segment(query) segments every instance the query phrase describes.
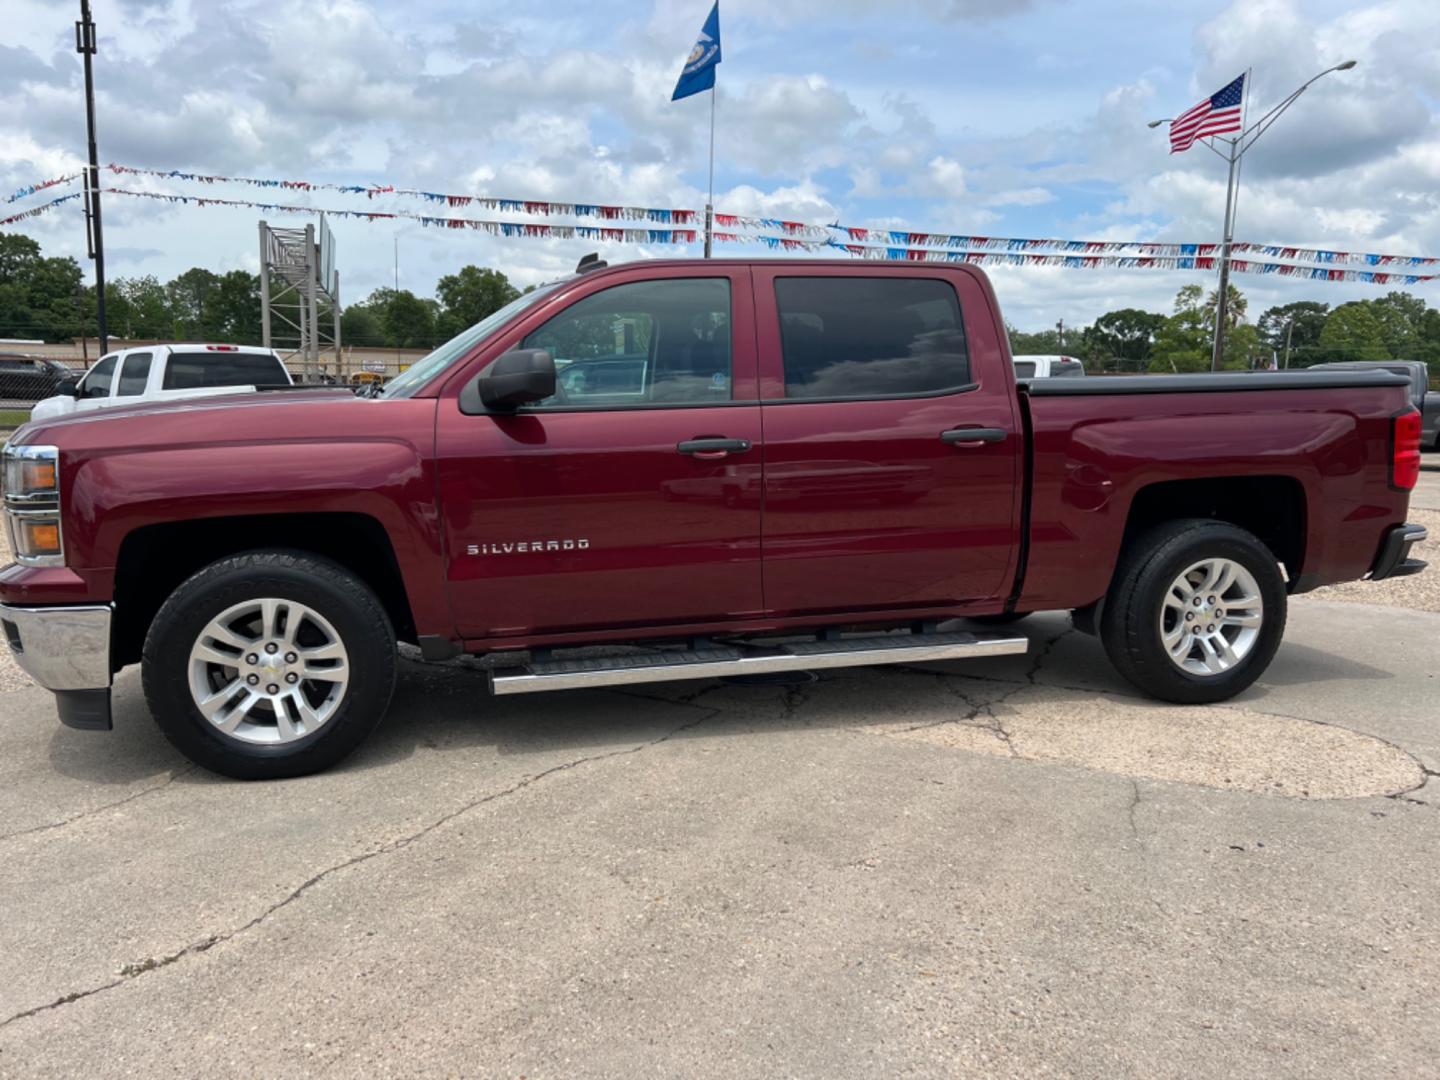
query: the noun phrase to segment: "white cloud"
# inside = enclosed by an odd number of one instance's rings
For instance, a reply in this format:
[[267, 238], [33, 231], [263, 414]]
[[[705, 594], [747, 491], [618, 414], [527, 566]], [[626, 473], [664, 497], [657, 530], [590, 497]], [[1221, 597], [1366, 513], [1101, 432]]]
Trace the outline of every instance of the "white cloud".
[[[726, 0], [717, 133], [717, 204], [734, 213], [900, 229], [1103, 239], [1217, 240], [1224, 197], [1224, 165], [1202, 149], [1175, 156], [1145, 121], [1180, 110], [1252, 65], [1259, 108], [1334, 61], [1354, 55], [1358, 68], [1322, 79], [1261, 141], [1244, 166], [1239, 222], [1243, 238], [1360, 250], [1440, 252], [1440, 7], [1431, 0], [1359, 0], [1343, 11], [1283, 0], [1241, 0], [1195, 24], [1182, 14], [1103, 0], [1082, 6], [985, 0]], [[296, 7], [246, 0], [120, 0], [102, 10], [98, 73], [101, 157], [144, 166], [351, 181], [383, 180], [430, 190], [699, 208], [704, 202], [708, 101], [668, 99], [681, 61], [709, 0], [607, 11], [559, 1], [541, 14], [490, 0], [454, 7], [403, 5], [396, 0], [333, 0]], [[85, 146], [77, 65], [70, 40], [72, 15], [39, 0], [8, 0], [6, 44], [0, 47], [0, 190], [74, 169]], [[402, 284], [427, 293], [439, 275], [468, 260], [502, 267], [524, 285], [571, 269], [583, 244], [336, 221], [349, 297], [390, 280], [393, 236], [400, 234]], [[257, 212], [187, 209], [114, 199], [106, 207], [114, 273], [172, 274], [198, 263], [223, 268], [253, 264]], [[1107, 305], [1166, 309], [1176, 288], [1197, 276], [1006, 269], [994, 273], [1008, 314], [1020, 325], [1089, 320]], [[75, 204], [23, 225], [53, 252], [84, 254]], [[1254, 310], [1286, 297], [1371, 295], [1367, 290], [1244, 278]], [[609, 245], [612, 260], [673, 253]], [[310, 205], [356, 205], [337, 195], [314, 196]], [[242, 189], [214, 193], [264, 199], [266, 193]]]

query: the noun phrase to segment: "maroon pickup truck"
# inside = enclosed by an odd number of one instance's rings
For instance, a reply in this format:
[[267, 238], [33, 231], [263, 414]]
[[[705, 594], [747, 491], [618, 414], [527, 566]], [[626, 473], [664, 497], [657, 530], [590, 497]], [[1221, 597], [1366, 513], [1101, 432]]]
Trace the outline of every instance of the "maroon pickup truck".
[[323, 389], [138, 407], [29, 424], [5, 448], [5, 507], [17, 562], [0, 573], [0, 621], [17, 662], [57, 696], [61, 720], [75, 727], [109, 729], [112, 674], [139, 661], [149, 710], [176, 747], [208, 768], [240, 778], [291, 776], [327, 767], [359, 744], [385, 714], [396, 680], [398, 639], [432, 660], [489, 653], [494, 694], [1024, 652], [1026, 638], [995, 627], [1041, 609], [1072, 609], [1127, 679], [1156, 698], [1185, 704], [1227, 699], [1261, 676], [1282, 640], [1288, 595], [1329, 583], [1418, 572], [1409, 550], [1425, 531], [1404, 521], [1419, 462], [1419, 422], [1403, 378], [1387, 372], [1262, 373], [1016, 381], [1002, 319], [986, 277], [973, 267], [807, 261], [656, 261], [609, 267], [588, 257], [574, 276], [537, 288], [435, 351], [370, 398]]

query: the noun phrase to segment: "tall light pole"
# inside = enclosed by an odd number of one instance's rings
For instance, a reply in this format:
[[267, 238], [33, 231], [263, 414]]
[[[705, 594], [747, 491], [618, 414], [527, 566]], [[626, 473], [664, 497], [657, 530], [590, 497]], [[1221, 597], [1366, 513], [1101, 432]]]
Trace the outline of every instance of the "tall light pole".
[[[1227, 194], [1220, 259], [1220, 272], [1212, 356], [1212, 371], [1221, 369], [1228, 312], [1228, 287], [1236, 205], [1238, 198], [1240, 164], [1243, 156], [1275, 121], [1314, 83], [1330, 73], [1355, 68], [1357, 61], [1347, 60], [1316, 74], [1282, 100], [1259, 119], [1232, 138], [1214, 137], [1204, 141], [1204, 145], [1228, 163]], [[1149, 122], [1148, 126], [1153, 129], [1174, 119], [1163, 118]], [[1225, 144], [1225, 150], [1217, 149], [1216, 143]]]
[[89, 0], [81, 0], [81, 19], [75, 23], [77, 52], [83, 56], [89, 163], [86, 175], [87, 196], [85, 202], [87, 226], [88, 253], [95, 263], [97, 310], [97, 332], [100, 355], [108, 351], [108, 330], [105, 299], [104, 254], [98, 162], [92, 59], [96, 52], [96, 27], [91, 17]]

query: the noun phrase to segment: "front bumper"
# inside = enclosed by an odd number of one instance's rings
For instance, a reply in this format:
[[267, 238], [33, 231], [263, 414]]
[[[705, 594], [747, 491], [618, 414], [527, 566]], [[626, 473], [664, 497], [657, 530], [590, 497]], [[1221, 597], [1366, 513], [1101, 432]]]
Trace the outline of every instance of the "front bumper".
[[1370, 574], [1370, 580], [1377, 581], [1388, 578], [1412, 575], [1425, 569], [1428, 564], [1422, 560], [1409, 558], [1409, 552], [1414, 545], [1427, 539], [1429, 533], [1425, 527], [1417, 524], [1407, 524], [1392, 527], [1387, 532]]
[[112, 611], [110, 605], [27, 607], [0, 604], [0, 625], [15, 662], [41, 686], [56, 693], [61, 722], [73, 727], [108, 730], [110, 726], [110, 650]]

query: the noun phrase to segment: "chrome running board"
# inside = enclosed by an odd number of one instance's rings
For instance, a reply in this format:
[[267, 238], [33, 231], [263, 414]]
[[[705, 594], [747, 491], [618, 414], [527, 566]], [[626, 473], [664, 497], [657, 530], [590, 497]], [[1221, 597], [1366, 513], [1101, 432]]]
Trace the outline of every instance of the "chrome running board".
[[637, 655], [538, 661], [519, 668], [501, 668], [491, 673], [491, 693], [503, 695], [643, 683], [899, 663], [913, 663], [1023, 654], [1028, 650], [1028, 638], [995, 633], [931, 632], [814, 640], [761, 645], [714, 645], [692, 650], [656, 651]]

